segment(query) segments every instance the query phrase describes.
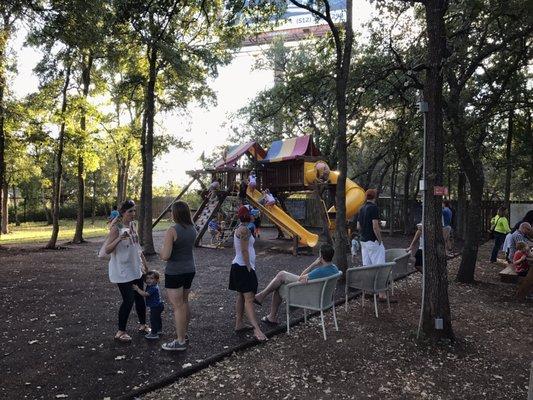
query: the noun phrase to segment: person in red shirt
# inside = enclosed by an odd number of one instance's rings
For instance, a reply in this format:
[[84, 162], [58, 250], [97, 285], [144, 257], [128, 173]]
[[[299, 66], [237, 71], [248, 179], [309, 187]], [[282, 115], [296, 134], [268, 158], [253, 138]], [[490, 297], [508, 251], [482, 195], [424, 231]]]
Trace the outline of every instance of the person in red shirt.
[[515, 270], [519, 276], [526, 276], [528, 272], [529, 268], [528, 261], [527, 262], [528, 247], [525, 242], [520, 242], [516, 244], [516, 250], [513, 257], [513, 265], [515, 268]]

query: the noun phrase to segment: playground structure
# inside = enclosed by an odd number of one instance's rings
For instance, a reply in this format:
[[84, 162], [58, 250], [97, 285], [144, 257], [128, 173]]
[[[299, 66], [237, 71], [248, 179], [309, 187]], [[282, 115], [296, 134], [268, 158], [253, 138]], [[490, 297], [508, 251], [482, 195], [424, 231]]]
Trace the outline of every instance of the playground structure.
[[[313, 142], [310, 135], [273, 142], [267, 152], [255, 141], [242, 144], [233, 148], [210, 169], [186, 172], [193, 178], [174, 201], [178, 200], [196, 179], [200, 182], [204, 191], [204, 200], [194, 215], [193, 220], [198, 232], [196, 246], [200, 245], [202, 238], [207, 231], [209, 222], [221, 212], [225, 204], [230, 206], [225, 215], [220, 241], [224, 241], [229, 235], [236, 223], [235, 213], [240, 200], [238, 196], [238, 187], [245, 181], [252, 171], [256, 173], [257, 183], [256, 188], [248, 187], [246, 193], [246, 200], [266, 217], [286, 235], [293, 239], [293, 253], [297, 252], [298, 246], [315, 247], [319, 241], [319, 235], [308, 230], [287, 212], [284, 206], [284, 199], [294, 193], [302, 193], [320, 198], [322, 221], [322, 234], [326, 236], [325, 240], [331, 240], [331, 233], [335, 228], [335, 189], [339, 176], [338, 171], [331, 171]], [[364, 190], [351, 180], [346, 179], [346, 216], [348, 220], [355, 215], [363, 204], [365, 199]], [[201, 182], [200, 177], [207, 174], [213, 179], [221, 179], [221, 189], [214, 192], [207, 192], [205, 185]], [[262, 200], [267, 187], [280, 201], [274, 205], [265, 205]], [[170, 208], [170, 204], [155, 222], [154, 226]]]

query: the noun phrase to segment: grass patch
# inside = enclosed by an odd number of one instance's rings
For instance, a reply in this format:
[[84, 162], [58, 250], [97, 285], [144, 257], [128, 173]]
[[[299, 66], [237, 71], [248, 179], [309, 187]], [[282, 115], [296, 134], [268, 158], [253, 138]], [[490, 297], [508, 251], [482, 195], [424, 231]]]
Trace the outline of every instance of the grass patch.
[[[29, 244], [47, 242], [51, 235], [52, 229], [52, 225], [46, 225], [46, 222], [30, 222], [24, 223], [17, 227], [14, 223], [9, 225], [9, 234], [0, 236], [0, 245], [13, 244]], [[93, 225], [90, 219], [86, 219], [84, 227], [83, 235], [85, 239], [105, 236], [108, 231], [107, 219], [97, 219]], [[67, 241], [73, 238], [76, 224], [76, 220], [61, 220], [58, 238], [58, 241]], [[169, 220], [163, 220], [156, 226], [155, 230], [165, 230], [171, 225]]]

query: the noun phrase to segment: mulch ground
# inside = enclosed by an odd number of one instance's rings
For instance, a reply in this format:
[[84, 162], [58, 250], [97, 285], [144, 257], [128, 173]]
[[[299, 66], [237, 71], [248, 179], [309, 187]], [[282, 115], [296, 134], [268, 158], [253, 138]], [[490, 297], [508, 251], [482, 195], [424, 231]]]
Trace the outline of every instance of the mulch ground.
[[[199, 398], [214, 399], [229, 395], [234, 399], [255, 398], [309, 398], [458, 399], [462, 398], [509, 399], [525, 398], [532, 350], [531, 330], [533, 313], [531, 304], [518, 303], [513, 298], [513, 285], [498, 283], [498, 267], [479, 264], [476, 277], [481, 283], [471, 286], [450, 283], [450, 291], [455, 332], [458, 340], [453, 346], [429, 346], [415, 339], [420, 293], [420, 275], [413, 275], [395, 285], [395, 297], [399, 298], [390, 315], [381, 306], [379, 320], [373, 317], [370, 302], [362, 312], [359, 302], [351, 302], [348, 313], [338, 308], [339, 332], [334, 331], [330, 314], [327, 315], [328, 340], [324, 342], [316, 319], [294, 327], [290, 335], [282, 334], [274, 337], [266, 344], [253, 347], [163, 389], [145, 396], [150, 399]], [[148, 342], [138, 334], [130, 345], [113, 342], [120, 299], [118, 291], [107, 279], [106, 261], [97, 259], [96, 254], [101, 242], [96, 241], [58, 251], [43, 251], [38, 245], [25, 249], [1, 249], [0, 262], [4, 275], [0, 289], [1, 322], [0, 399], [48, 399], [53, 398], [90, 399], [115, 398], [157, 381], [219, 353], [250, 340], [250, 334], [236, 335], [233, 331], [233, 294], [227, 290], [228, 269], [233, 255], [232, 249], [215, 250], [202, 248], [196, 250], [197, 272], [192, 295], [191, 345], [187, 352], [175, 354], [161, 351], [158, 343]], [[264, 238], [258, 244], [258, 272], [261, 288], [281, 269], [298, 272], [315, 258], [311, 255], [290, 256], [269, 250], [272, 245], [280, 246], [280, 242]], [[173, 335], [169, 307], [167, 303], [164, 318], [165, 341]], [[400, 236], [386, 239], [387, 247], [404, 247], [409, 240]], [[149, 267], [162, 271], [163, 264], [154, 257]], [[136, 317], [133, 311], [130, 318], [130, 331], [136, 329]], [[456, 260], [450, 262], [450, 276], [455, 276], [457, 264]], [[257, 313], [262, 316], [268, 310], [264, 307]], [[162, 233], [157, 233], [156, 243], [160, 242]], [[487, 260], [487, 254], [480, 254], [480, 260]]]
[[[237, 335], [233, 332], [235, 295], [227, 289], [229, 269], [233, 255], [232, 248], [214, 249], [199, 248], [195, 250], [197, 273], [191, 293], [192, 319], [190, 328], [191, 346], [187, 352], [177, 354], [160, 351], [160, 343], [149, 342], [135, 332], [137, 320], [134, 310], [130, 316], [129, 330], [133, 337], [133, 343], [123, 344], [114, 342], [120, 296], [118, 289], [108, 281], [106, 261], [95, 256], [104, 238], [79, 245], [65, 245], [66, 249], [54, 251], [42, 250], [43, 243], [22, 247], [0, 247], [0, 264], [3, 276], [0, 286], [1, 333], [0, 350], [0, 399], [49, 399], [53, 398], [92, 399], [115, 398], [162, 379], [189, 365], [194, 365], [209, 357], [253, 339], [250, 333]], [[298, 273], [316, 257], [310, 254], [296, 256], [271, 250], [272, 246], [290, 249], [291, 241], [275, 241], [276, 230], [264, 230], [262, 239], [257, 242], [259, 282], [262, 288], [281, 269]], [[168, 302], [163, 317], [164, 340], [171, 340], [174, 331]], [[407, 238], [393, 237], [386, 240], [389, 247], [406, 246]], [[163, 272], [163, 263], [154, 256], [150, 261], [150, 268]], [[155, 232], [156, 249], [162, 241], [163, 232]], [[267, 307], [257, 313], [262, 316]], [[264, 325], [265, 332], [273, 328]]]
[[[499, 283], [497, 274], [501, 268], [487, 263], [492, 244], [488, 243], [481, 248], [476, 275], [477, 285], [464, 285], [451, 282], [449, 288], [456, 343], [433, 345], [416, 339], [420, 302], [420, 274], [413, 274], [396, 285], [395, 294], [399, 301], [390, 314], [382, 307], [379, 319], [375, 318], [369, 303], [363, 311], [359, 302], [352, 301], [347, 312], [342, 309], [338, 311], [340, 330], [335, 332], [329, 315], [327, 342], [322, 339], [320, 326], [317, 319], [299, 325], [288, 335], [282, 334], [271, 339], [268, 343], [234, 355], [221, 362], [156, 392], [146, 395], [143, 399], [209, 399], [230, 398], [234, 400], [255, 398], [296, 399], [526, 399], [528, 389], [529, 365], [533, 358], [533, 307], [531, 303], [519, 303], [513, 297], [514, 285]], [[460, 259], [449, 261], [449, 275], [453, 281]]]

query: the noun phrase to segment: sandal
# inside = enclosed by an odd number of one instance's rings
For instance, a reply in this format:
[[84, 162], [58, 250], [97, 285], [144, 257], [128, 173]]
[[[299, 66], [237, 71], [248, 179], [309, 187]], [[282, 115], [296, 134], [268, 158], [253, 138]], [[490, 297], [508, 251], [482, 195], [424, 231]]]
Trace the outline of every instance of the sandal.
[[128, 343], [132, 341], [132, 338], [128, 334], [124, 332], [125, 333], [123, 333], [119, 335], [114, 337], [114, 340], [124, 343]]
[[268, 316], [265, 316], [261, 318], [261, 322], [262, 322], [273, 325], [277, 325], [280, 324], [276, 321], [272, 321], [268, 319]]
[[246, 325], [241, 328], [233, 330], [236, 332], [234, 333], [239, 333], [255, 329], [253, 327], [249, 325]]
[[140, 333], [147, 334], [151, 333], [151, 329], [147, 326], [149, 325], [140, 325], [138, 331]]

